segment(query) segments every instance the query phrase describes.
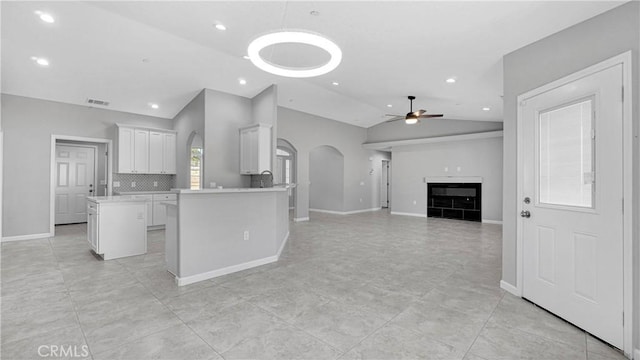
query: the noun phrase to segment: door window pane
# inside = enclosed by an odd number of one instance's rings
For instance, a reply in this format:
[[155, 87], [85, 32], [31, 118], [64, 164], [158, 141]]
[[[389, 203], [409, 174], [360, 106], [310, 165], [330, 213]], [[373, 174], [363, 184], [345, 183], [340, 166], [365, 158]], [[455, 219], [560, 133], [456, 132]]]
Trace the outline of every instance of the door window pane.
[[593, 120], [593, 109], [592, 100], [590, 99], [539, 113], [539, 141], [538, 145], [539, 157], [538, 179], [539, 185], [539, 203], [592, 208], [593, 204], [594, 161], [594, 142], [592, 138]]

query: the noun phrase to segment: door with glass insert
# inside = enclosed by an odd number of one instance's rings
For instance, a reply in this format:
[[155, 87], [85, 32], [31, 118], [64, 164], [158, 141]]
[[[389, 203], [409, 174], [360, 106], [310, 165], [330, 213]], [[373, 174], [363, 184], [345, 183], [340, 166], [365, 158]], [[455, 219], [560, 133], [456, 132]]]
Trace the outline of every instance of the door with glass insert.
[[572, 323], [618, 347], [623, 345], [623, 244], [622, 201], [623, 197], [622, 138], [622, 66], [618, 65], [599, 72], [525, 100], [520, 103], [522, 154], [521, 174], [523, 194], [520, 213], [523, 244], [523, 296]]

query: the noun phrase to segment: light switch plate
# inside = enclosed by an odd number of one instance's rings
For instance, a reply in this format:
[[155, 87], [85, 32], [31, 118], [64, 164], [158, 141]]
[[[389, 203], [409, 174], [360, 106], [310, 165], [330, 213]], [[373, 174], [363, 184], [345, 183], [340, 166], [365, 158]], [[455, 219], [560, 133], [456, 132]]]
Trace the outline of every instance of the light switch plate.
[[113, 187], [120, 187], [120, 182], [118, 181], [114, 181], [113, 183]]
[[136, 182], [134, 181], [131, 182], [131, 187], [134, 188], [136, 187]]

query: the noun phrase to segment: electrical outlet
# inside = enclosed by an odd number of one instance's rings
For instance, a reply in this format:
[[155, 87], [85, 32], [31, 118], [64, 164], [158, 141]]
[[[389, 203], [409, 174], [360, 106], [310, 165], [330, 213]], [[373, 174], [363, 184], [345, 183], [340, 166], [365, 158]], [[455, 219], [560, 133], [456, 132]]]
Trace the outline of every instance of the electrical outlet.
[[415, 200], [413, 200], [413, 205], [416, 205], [417, 203], [417, 201]]
[[131, 187], [134, 188], [136, 187], [136, 182], [134, 181], [131, 182]]
[[461, 171], [461, 167], [459, 165], [457, 168], [457, 172], [460, 172]]
[[105, 180], [100, 180], [100, 185], [107, 185], [107, 181]]
[[360, 186], [364, 186], [365, 184], [364, 180], [363, 182], [362, 180], [360, 183]]
[[158, 182], [156, 181], [154, 181], [153, 184], [154, 187], [157, 187], [158, 186]]
[[113, 187], [120, 187], [120, 182], [118, 181], [114, 181], [113, 183]]
[[243, 237], [245, 241], [248, 240], [249, 240], [249, 232], [247, 229], [245, 232], [244, 230], [244, 235]]
[[449, 171], [449, 168], [448, 167], [444, 167], [444, 171], [447, 172]]
[[360, 197], [359, 202], [362, 203], [363, 201], [362, 197], [361, 199]]

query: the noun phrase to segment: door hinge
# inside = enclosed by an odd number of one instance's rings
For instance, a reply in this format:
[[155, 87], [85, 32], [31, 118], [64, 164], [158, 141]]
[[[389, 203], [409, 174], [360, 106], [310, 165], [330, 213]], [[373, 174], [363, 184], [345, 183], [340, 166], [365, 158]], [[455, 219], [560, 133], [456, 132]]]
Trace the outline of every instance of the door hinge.
[[624, 103], [624, 85], [621, 89], [621, 99]]
[[622, 312], [622, 324], [624, 327], [625, 320], [624, 322], [625, 317], [624, 316], [624, 312]]
[[[591, 129], [591, 139], [595, 139], [596, 135], [595, 133], [595, 129]], [[595, 114], [594, 112], [594, 116], [595, 118]]]

